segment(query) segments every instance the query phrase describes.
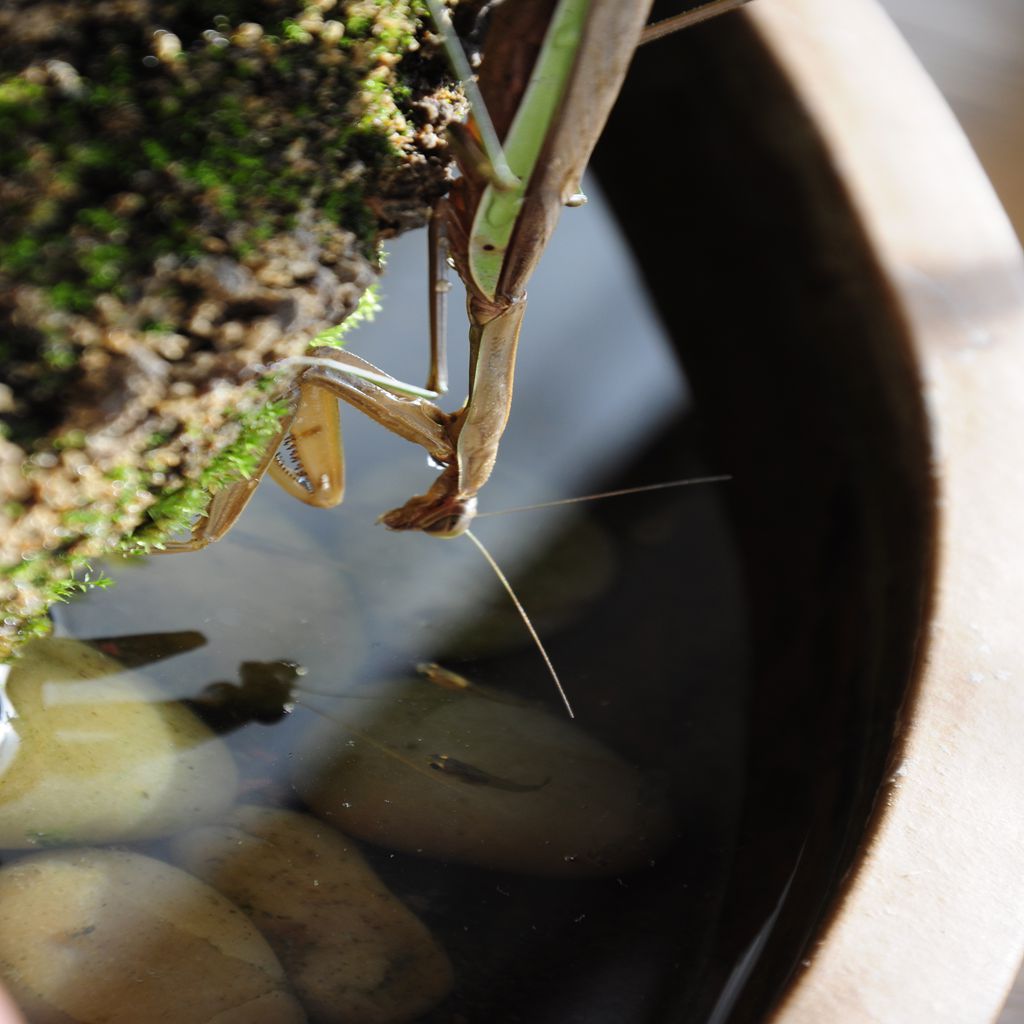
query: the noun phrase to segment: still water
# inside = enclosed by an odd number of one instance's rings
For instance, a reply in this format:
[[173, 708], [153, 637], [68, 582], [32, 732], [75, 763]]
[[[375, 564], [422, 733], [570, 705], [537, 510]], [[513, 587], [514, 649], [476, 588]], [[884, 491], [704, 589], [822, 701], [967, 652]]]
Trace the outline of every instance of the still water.
[[[417, 450], [343, 408], [348, 490], [344, 506], [329, 513], [300, 506], [266, 482], [230, 536], [206, 551], [108, 567], [118, 586], [59, 610], [57, 635], [85, 639], [180, 633], [182, 652], [138, 669], [149, 679], [132, 699], [163, 706], [182, 700], [220, 731], [227, 780], [201, 786], [210, 802], [224, 785], [220, 811], [179, 816], [187, 835], [169, 825], [103, 836], [99, 865], [113, 877], [130, 878], [138, 856], [172, 861], [204, 877], [232, 843], [299, 844], [312, 860], [303, 881], [277, 879], [276, 888], [322, 887], [335, 910], [364, 922], [351, 941], [376, 950], [366, 962], [339, 948], [319, 953], [316, 984], [285, 963], [303, 1010], [273, 1008], [265, 1020], [426, 1021], [636, 1022], [675, 1019], [701, 981], [727, 891], [745, 775], [747, 642], [740, 574], [719, 483], [485, 518], [473, 528], [508, 573], [561, 675], [577, 717], [569, 721], [537, 652], [498, 582], [471, 543], [386, 532], [374, 518], [425, 488], [433, 473]], [[700, 460], [685, 379], [594, 183], [587, 208], [567, 211], [530, 292], [512, 417], [492, 480], [481, 494], [481, 512], [725, 470]], [[350, 347], [403, 380], [420, 380], [426, 371], [425, 240], [417, 234], [395, 242], [383, 282], [384, 314], [350, 337]], [[465, 363], [456, 292], [452, 297], [453, 407], [460, 399]], [[276, 950], [316, 945], [309, 922], [271, 941]], [[122, 951], [141, 973], [156, 971], [169, 955], [163, 947], [151, 965], [141, 947]], [[99, 968], [83, 955], [76, 962], [77, 985], [102, 987]], [[350, 858], [360, 882], [331, 880], [327, 866]], [[423, 662], [442, 665], [441, 686], [416, 672]], [[276, 808], [304, 815], [260, 821], [252, 817]], [[257, 924], [288, 910], [249, 908]], [[77, 850], [68, 836], [46, 836], [46, 845]], [[142, 881], [155, 900], [174, 886]], [[121, 655], [133, 646], [114, 639], [104, 650]], [[332, 918], [317, 926], [336, 934], [346, 928]], [[378, 917], [362, 906], [375, 893]]]

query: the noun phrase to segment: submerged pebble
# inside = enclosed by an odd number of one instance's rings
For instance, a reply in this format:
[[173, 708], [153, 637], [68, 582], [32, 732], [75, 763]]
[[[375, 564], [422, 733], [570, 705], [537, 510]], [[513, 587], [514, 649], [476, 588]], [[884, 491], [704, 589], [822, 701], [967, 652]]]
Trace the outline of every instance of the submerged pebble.
[[162, 836], [220, 816], [235, 798], [238, 774], [228, 748], [180, 703], [166, 700], [152, 683], [87, 645], [67, 638], [34, 641], [9, 671], [0, 740], [0, 849], [133, 840]]
[[347, 702], [332, 714], [336, 724], [314, 728], [303, 745], [294, 781], [299, 792], [318, 814], [347, 833], [389, 847], [443, 859], [532, 874], [555, 876], [594, 876], [617, 873], [646, 864], [671, 838], [672, 820], [665, 798], [649, 780], [601, 743], [585, 735], [574, 722], [500, 697], [477, 686], [458, 693], [423, 682], [395, 684], [378, 699]]
[[86, 849], [34, 854], [0, 869], [0, 976], [32, 1024], [136, 1024], [159, 1021], [163, 1024], [303, 1024], [306, 1016], [288, 988], [282, 968], [262, 936], [243, 913], [208, 886], [175, 867], [138, 854], [121, 851]]
[[175, 839], [173, 846], [175, 861], [245, 909], [275, 951], [310, 1018], [318, 1024], [393, 1024], [413, 1020], [446, 997], [452, 986], [452, 965], [421, 922], [390, 893], [350, 840], [308, 815], [256, 806], [238, 806], [219, 824], [197, 828]]

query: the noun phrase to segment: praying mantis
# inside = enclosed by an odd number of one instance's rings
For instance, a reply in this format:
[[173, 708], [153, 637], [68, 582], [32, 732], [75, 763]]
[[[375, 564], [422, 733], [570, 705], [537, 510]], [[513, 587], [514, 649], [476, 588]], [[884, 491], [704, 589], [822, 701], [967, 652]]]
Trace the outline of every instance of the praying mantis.
[[[266, 472], [292, 496], [322, 509], [338, 505], [345, 494], [338, 399], [360, 410], [388, 430], [425, 449], [442, 472], [429, 489], [379, 518], [387, 527], [452, 538], [466, 532], [476, 512], [477, 495], [490, 476], [509, 415], [519, 334], [526, 306], [526, 286], [554, 230], [562, 207], [579, 203], [579, 180], [619, 91], [633, 53], [643, 33], [652, 0], [517, 0], [496, 7], [478, 90], [440, 4], [434, 1], [433, 13], [474, 107], [471, 123], [452, 135], [459, 176], [435, 209], [431, 224], [431, 368], [427, 390], [411, 389], [358, 356], [333, 348], [320, 348], [288, 362], [304, 366], [297, 379], [293, 409], [252, 475], [213, 494], [207, 513], [187, 540], [166, 542], [164, 551], [197, 551], [225, 535], [243, 511]], [[435, 286], [445, 262], [443, 250], [466, 286], [470, 350], [468, 398], [459, 410], [448, 414], [431, 400], [444, 387], [442, 290]], [[715, 0], [669, 21], [679, 28], [740, 5], [745, 0]], [[650, 39], [664, 33], [663, 23], [649, 32]]]

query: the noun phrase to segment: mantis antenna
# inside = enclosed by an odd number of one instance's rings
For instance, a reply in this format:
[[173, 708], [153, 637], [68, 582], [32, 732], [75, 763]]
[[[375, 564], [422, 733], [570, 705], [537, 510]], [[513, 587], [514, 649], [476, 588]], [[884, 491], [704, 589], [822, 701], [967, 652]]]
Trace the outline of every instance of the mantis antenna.
[[510, 583], [486, 547], [468, 528], [464, 533], [474, 544], [491, 567], [512, 601], [537, 647], [547, 667], [570, 718], [575, 718], [573, 709], [556, 670], [543, 644], [523, 606], [512, 588]]
[[631, 495], [700, 484], [727, 482], [732, 480], [732, 475], [725, 474], [668, 481], [634, 487], [624, 488], [602, 492], [498, 510], [478, 512], [477, 518], [491, 517], [519, 512], [539, 510], [579, 503]]
[[643, 45], [665, 37], [677, 31], [687, 28], [728, 12], [746, 4], [750, 0], [710, 0], [695, 8], [669, 17], [645, 27], [640, 36], [639, 45]]

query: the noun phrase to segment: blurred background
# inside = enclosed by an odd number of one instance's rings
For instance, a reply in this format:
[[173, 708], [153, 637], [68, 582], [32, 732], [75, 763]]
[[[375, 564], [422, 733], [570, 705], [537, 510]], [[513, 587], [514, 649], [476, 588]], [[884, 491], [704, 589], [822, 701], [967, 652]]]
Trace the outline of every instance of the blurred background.
[[1024, 237], [1024, 89], [1024, 4], [1019, 0], [881, 0], [952, 107], [985, 168], [1020, 237]]
[[[1024, 239], [1024, 95], [1024, 4], [1019, 0], [881, 0], [957, 115], [1010, 217], [1019, 238]], [[999, 1020], [999, 1024], [1024, 1024], [1024, 974], [1020, 975]]]

